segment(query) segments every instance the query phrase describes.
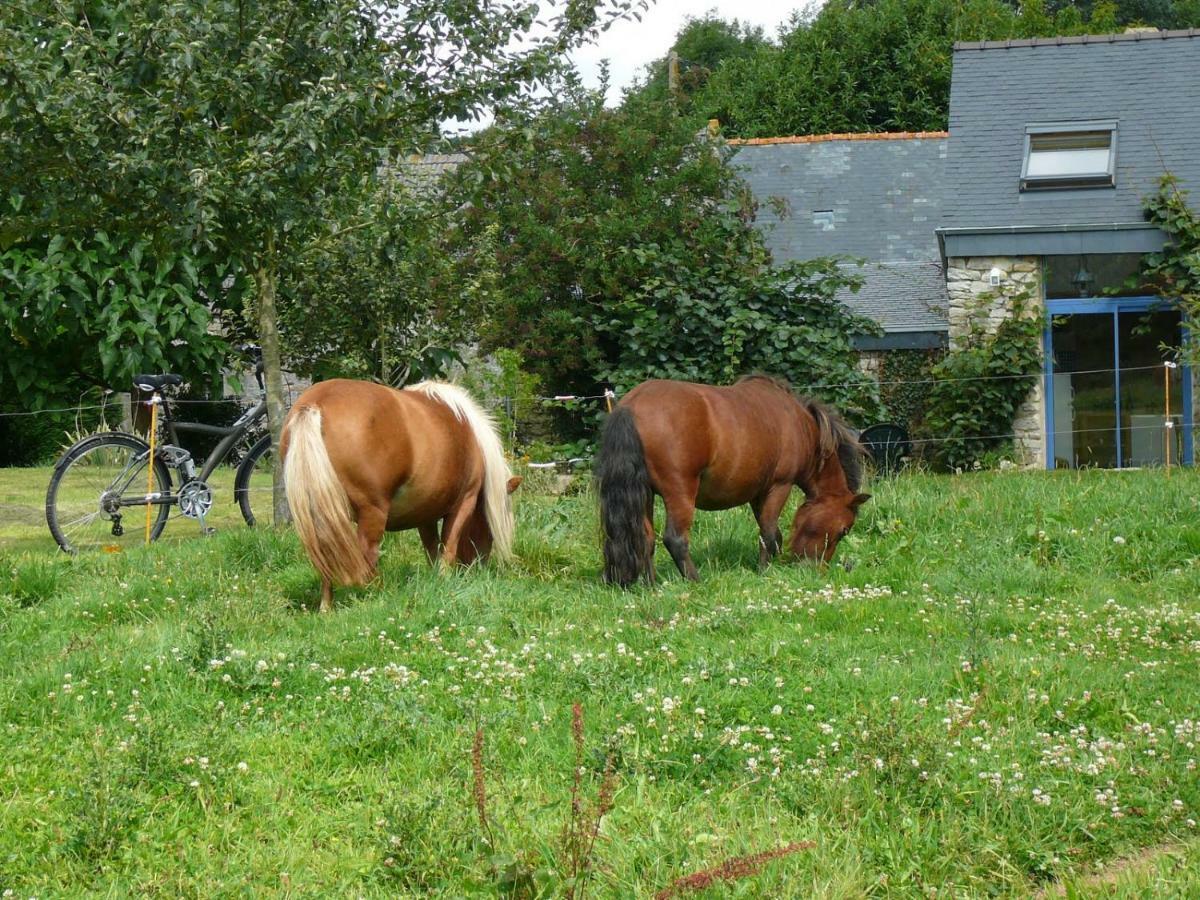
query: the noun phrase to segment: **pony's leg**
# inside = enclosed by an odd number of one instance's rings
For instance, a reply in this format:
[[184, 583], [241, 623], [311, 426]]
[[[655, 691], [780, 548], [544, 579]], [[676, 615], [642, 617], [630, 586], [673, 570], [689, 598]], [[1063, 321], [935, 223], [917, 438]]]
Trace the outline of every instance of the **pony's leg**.
[[443, 566], [455, 565], [459, 559], [459, 545], [465, 527], [469, 522], [479, 498], [477, 494], [465, 498], [447, 514], [444, 520], [442, 535], [442, 551], [441, 558]]
[[322, 577], [321, 586], [320, 613], [327, 613], [331, 612], [333, 607], [332, 598], [332, 583], [330, 579]]
[[689, 580], [698, 580], [698, 571], [689, 553], [689, 536], [695, 513], [695, 501], [699, 488], [699, 479], [687, 479], [669, 487], [664, 486], [662, 493], [666, 510], [666, 525], [663, 542], [682, 575]]
[[388, 510], [374, 507], [363, 507], [358, 510], [358, 537], [369, 568], [369, 578], [374, 578], [377, 568], [382, 538], [386, 529]]
[[418, 526], [418, 532], [428, 559], [431, 564], [435, 563], [438, 553], [438, 547], [439, 543], [437, 521]]
[[771, 487], [767, 492], [754, 500], [751, 505], [760, 530], [760, 543], [759, 570], [765, 569], [778, 552], [782, 542], [782, 534], [778, 524], [779, 517], [791, 491], [791, 485], [784, 484]]

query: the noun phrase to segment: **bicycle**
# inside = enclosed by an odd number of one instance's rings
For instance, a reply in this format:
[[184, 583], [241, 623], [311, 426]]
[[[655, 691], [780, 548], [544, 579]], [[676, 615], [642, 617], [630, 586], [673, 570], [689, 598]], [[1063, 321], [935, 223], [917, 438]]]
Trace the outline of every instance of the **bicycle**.
[[[215, 502], [209, 478], [243, 440], [260, 432], [267, 412], [264, 398], [227, 427], [177, 420], [172, 413], [169, 392], [184, 382], [178, 374], [135, 375], [134, 386], [151, 395], [148, 403], [161, 409], [159, 429], [169, 440], [155, 447], [152, 461], [150, 444], [134, 434], [116, 431], [89, 436], [72, 445], [57, 462], [47, 490], [46, 513], [49, 529], [62, 550], [69, 553], [98, 549], [114, 553], [146, 539], [145, 512], [129, 521], [128, 511], [149, 511], [149, 540], [158, 540], [175, 505], [184, 517], [198, 520], [203, 533], [212, 533], [205, 520]], [[234, 497], [248, 526], [271, 519], [273, 462], [270, 433], [257, 437], [239, 462], [234, 479]], [[181, 431], [221, 437], [198, 471], [191, 454], [178, 444]], [[178, 474], [179, 490], [172, 491], [171, 469]], [[256, 377], [262, 386], [261, 360], [256, 367]]]

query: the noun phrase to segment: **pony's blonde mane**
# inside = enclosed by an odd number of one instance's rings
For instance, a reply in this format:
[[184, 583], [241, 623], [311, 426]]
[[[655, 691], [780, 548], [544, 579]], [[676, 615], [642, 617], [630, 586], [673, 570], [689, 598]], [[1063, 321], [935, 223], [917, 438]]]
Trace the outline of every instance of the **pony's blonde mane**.
[[446, 382], [426, 381], [405, 388], [405, 390], [419, 391], [447, 406], [459, 421], [466, 423], [473, 433], [484, 459], [484, 474], [482, 496], [485, 516], [493, 538], [493, 552], [500, 560], [509, 560], [512, 554], [514, 527], [514, 519], [508, 499], [508, 482], [512, 475], [492, 416], [485, 412], [463, 388]]

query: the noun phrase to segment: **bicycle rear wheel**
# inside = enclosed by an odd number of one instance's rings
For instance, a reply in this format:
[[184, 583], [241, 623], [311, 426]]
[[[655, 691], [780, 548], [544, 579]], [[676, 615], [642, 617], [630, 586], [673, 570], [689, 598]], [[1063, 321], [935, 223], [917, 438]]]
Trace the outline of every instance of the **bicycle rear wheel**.
[[240, 463], [235, 477], [234, 492], [243, 516], [247, 524], [252, 527], [259, 525], [269, 526], [274, 520], [273, 509], [273, 479], [277, 462], [269, 433], [254, 444]]
[[[149, 445], [134, 436], [120, 433], [107, 433], [86, 438], [70, 448], [56, 465], [47, 491], [46, 514], [50, 531], [61, 548], [70, 553], [98, 550], [117, 552], [144, 542]], [[155, 457], [151, 484], [153, 493], [170, 494], [171, 484], [169, 471], [161, 459]], [[151, 506], [151, 540], [157, 539], [166, 525], [171, 508], [164, 504]]]

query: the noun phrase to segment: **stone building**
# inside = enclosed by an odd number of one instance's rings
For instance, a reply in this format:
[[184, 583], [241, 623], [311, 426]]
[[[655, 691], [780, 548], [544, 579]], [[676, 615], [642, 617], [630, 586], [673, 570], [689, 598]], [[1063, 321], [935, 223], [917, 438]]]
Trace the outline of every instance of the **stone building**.
[[864, 282], [857, 293], [845, 292], [839, 297], [852, 311], [878, 322], [884, 334], [859, 336], [856, 341], [869, 370], [881, 352], [900, 350], [929, 350], [947, 345], [947, 291], [934, 227], [939, 223], [947, 136], [945, 132], [917, 133], [839, 134], [729, 141], [735, 166], [759, 201], [759, 217], [767, 244], [777, 262], [838, 255], [856, 260], [845, 265]]
[[[1200, 188], [1200, 31], [1161, 32], [1153, 30], [1114, 35], [956, 44], [954, 54], [942, 214], [937, 234], [946, 265], [951, 346], [975, 324], [992, 327], [1010, 313], [1015, 295], [1027, 295], [1030, 312], [1044, 319], [1044, 374], [1015, 423], [1017, 446], [1028, 462], [1051, 467], [1131, 467], [1192, 458], [1192, 383], [1186, 367], [1163, 371], [1182, 339], [1180, 314], [1167, 298], [1151, 297], [1128, 285], [1144, 254], [1162, 248], [1164, 235], [1145, 220], [1144, 204], [1164, 172], [1173, 172], [1186, 187]], [[1173, 428], [1167, 428], [1165, 373], [1171, 380]]]
[[[1014, 423], [1016, 451], [1029, 464], [1049, 467], [1130, 467], [1193, 459], [1193, 383], [1188, 367], [1168, 368], [1184, 338], [1181, 314], [1168, 299], [1128, 286], [1144, 254], [1162, 248], [1165, 236], [1145, 219], [1144, 204], [1168, 171], [1200, 202], [1200, 31], [1134, 31], [1119, 35], [964, 43], [954, 46], [949, 134], [833, 135], [734, 142], [746, 179], [762, 203], [768, 241], [780, 261], [840, 253], [867, 259], [864, 291], [845, 297], [848, 306], [878, 321], [885, 336], [859, 339], [870, 371], [879, 352], [958, 344], [977, 330], [993, 330], [1017, 308], [1042, 319], [1044, 371]], [[769, 210], [769, 198], [782, 197], [788, 215], [781, 219]]]

